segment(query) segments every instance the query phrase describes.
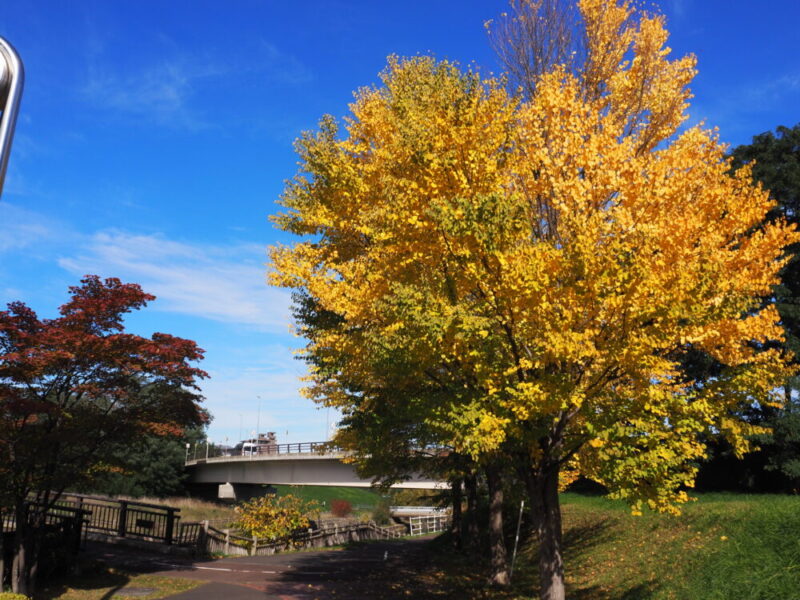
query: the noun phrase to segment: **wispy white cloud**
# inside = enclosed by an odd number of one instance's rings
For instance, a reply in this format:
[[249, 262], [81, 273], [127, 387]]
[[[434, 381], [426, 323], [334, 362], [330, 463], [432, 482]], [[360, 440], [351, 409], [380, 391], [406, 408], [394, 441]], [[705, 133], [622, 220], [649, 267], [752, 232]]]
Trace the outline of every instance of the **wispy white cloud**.
[[0, 202], [0, 252], [6, 252], [28, 248], [48, 239], [52, 239], [56, 234], [57, 228], [48, 220], [33, 212], [9, 203]]
[[669, 8], [672, 15], [677, 18], [682, 18], [686, 13], [687, 5], [687, 0], [668, 0], [667, 5]]
[[215, 244], [175, 241], [160, 235], [141, 235], [118, 230], [102, 231], [87, 235], [76, 231], [65, 224], [38, 213], [11, 203], [0, 202], [0, 252], [13, 259], [14, 253], [36, 251], [42, 260], [55, 260], [59, 266], [78, 277], [88, 273], [116, 277], [141, 284], [145, 290], [157, 296], [159, 301], [152, 305], [153, 310], [173, 312], [285, 335], [290, 321], [290, 294], [283, 290], [269, 287], [266, 282], [266, 247], [253, 243]]
[[265, 248], [254, 244], [243, 244], [232, 246], [217, 246], [173, 241], [159, 236], [131, 234], [119, 231], [106, 231], [90, 236], [76, 255], [61, 257], [58, 262], [61, 267], [79, 276], [89, 272], [105, 276], [115, 276], [140, 283], [144, 289], [156, 295], [159, 300], [152, 309], [184, 314], [276, 333], [286, 333], [289, 321], [290, 296], [287, 292], [266, 286]]
[[297, 58], [292, 55], [282, 51], [273, 44], [267, 41], [262, 41], [262, 49], [261, 56], [254, 57], [253, 66], [256, 71], [263, 70], [270, 81], [296, 86], [308, 83], [313, 80], [313, 72]]
[[226, 78], [231, 82], [234, 75], [240, 82], [243, 76], [255, 77], [275, 86], [298, 86], [313, 81], [313, 72], [296, 57], [282, 50], [269, 41], [261, 40], [246, 52], [225, 52], [226, 59], [223, 63], [210, 52], [203, 56], [186, 56], [175, 50], [172, 41], [161, 36], [156, 43], [161, 49], [161, 58], [156, 62], [141, 64], [124, 73], [120, 73], [118, 65], [113, 66], [104, 61], [104, 44], [94, 44], [87, 53], [88, 75], [80, 90], [80, 96], [97, 109], [155, 122], [160, 125], [193, 131], [207, 129], [214, 123], [202, 101], [206, 100], [212, 85], [222, 87]]
[[194, 63], [178, 58], [174, 58], [143, 68], [138, 71], [124, 75], [94, 66], [90, 70], [89, 77], [81, 91], [82, 96], [97, 108], [124, 113], [140, 118], [151, 119], [159, 124], [194, 130], [209, 127], [201, 113], [190, 106], [204, 80], [220, 75], [224, 71], [211, 63]]
[[692, 101], [689, 111], [690, 117], [686, 126], [694, 125], [703, 122], [707, 127], [718, 126], [724, 139], [738, 139], [740, 143], [748, 143], [750, 136], [772, 128], [781, 123], [770, 122], [760, 130], [753, 130], [753, 123], [762, 119], [763, 116], [778, 112], [792, 114], [794, 108], [800, 101], [800, 71], [792, 71], [774, 77], [753, 81], [742, 82], [731, 86], [726, 93], [718, 93], [705, 95], [698, 93], [698, 97]]
[[768, 108], [772, 104], [782, 100], [785, 96], [797, 94], [800, 90], [800, 72], [792, 72], [771, 80], [761, 82], [744, 90], [742, 100], [747, 108], [760, 109]]

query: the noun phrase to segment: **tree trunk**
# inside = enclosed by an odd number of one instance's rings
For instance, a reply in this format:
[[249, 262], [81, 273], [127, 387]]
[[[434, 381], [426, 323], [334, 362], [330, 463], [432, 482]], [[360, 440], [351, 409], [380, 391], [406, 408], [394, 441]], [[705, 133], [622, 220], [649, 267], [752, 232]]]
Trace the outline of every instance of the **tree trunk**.
[[462, 545], [463, 530], [462, 513], [462, 501], [463, 497], [462, 488], [462, 481], [460, 478], [452, 481], [451, 487], [452, 511], [451, 531], [453, 536], [453, 541], [454, 545], [457, 549], [461, 549]]
[[506, 586], [510, 584], [510, 579], [508, 570], [507, 553], [504, 536], [503, 521], [503, 493], [501, 471], [498, 465], [490, 465], [485, 468], [489, 495], [489, 537], [491, 564], [491, 584], [498, 586]]
[[480, 535], [478, 521], [478, 507], [477, 484], [476, 475], [473, 473], [465, 476], [464, 480], [467, 494], [467, 546], [473, 548], [477, 549]]
[[526, 480], [531, 502], [534, 521], [539, 541], [540, 600], [565, 600], [565, 589], [562, 550], [562, 524], [558, 492], [559, 470], [558, 466], [552, 466]]
[[10, 580], [12, 592], [25, 595], [29, 595], [33, 591], [31, 586], [30, 575], [31, 566], [29, 552], [31, 534], [27, 507], [24, 503], [15, 507], [15, 526], [13, 554]]

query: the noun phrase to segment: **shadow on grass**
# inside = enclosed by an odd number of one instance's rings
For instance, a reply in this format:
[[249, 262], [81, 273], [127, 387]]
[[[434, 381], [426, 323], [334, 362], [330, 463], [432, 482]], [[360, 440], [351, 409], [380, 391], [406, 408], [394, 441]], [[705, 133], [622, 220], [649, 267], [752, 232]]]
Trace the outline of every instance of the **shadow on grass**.
[[[488, 584], [489, 566], [485, 557], [454, 550], [450, 539], [445, 535], [433, 540], [410, 540], [353, 544], [339, 551], [305, 556], [298, 554], [292, 562], [292, 570], [285, 572], [270, 584], [270, 593], [277, 595], [309, 594], [320, 600], [330, 600], [343, 597], [382, 600], [421, 598], [436, 600], [508, 600], [521, 597], [536, 597], [538, 593], [538, 571], [535, 545], [531, 545], [524, 556], [518, 556], [512, 588], [506, 589], [493, 588]], [[614, 522], [613, 518], [571, 528], [565, 532], [564, 539], [570, 564], [591, 553], [594, 547], [608, 538]], [[597, 600], [610, 598], [609, 593], [596, 586], [567, 588], [570, 600]], [[652, 589], [647, 585], [633, 585], [621, 595], [614, 594], [615, 600], [646, 600], [652, 596]]]
[[[583, 525], [569, 527], [564, 534], [565, 561], [568, 570], [570, 565], [578, 565], [589, 557], [598, 546], [609, 541], [614, 538], [613, 528], [618, 522], [617, 517], [606, 517], [599, 520], [594, 520]], [[656, 588], [655, 584], [637, 582], [625, 591], [616, 590], [613, 596], [615, 600], [646, 600], [651, 598]], [[596, 585], [573, 587], [568, 585], [568, 598], [576, 600], [591, 600], [610, 599], [609, 592]]]
[[101, 596], [99, 600], [111, 600], [117, 592], [125, 588], [131, 579], [129, 575], [108, 570], [104, 565], [95, 564], [85, 565], [80, 574], [65, 576], [52, 583], [45, 585], [41, 585], [39, 590], [33, 596], [33, 600], [54, 600], [71, 590], [76, 592], [98, 590], [110, 588], [108, 592]]

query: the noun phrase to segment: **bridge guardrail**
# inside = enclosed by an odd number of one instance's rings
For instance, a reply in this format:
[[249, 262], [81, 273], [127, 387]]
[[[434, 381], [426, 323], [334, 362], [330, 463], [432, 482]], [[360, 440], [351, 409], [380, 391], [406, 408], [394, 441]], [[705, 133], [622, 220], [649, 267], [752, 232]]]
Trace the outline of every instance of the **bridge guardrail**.
[[247, 451], [237, 454], [206, 443], [204, 449], [202, 444], [197, 444], [193, 453], [188, 452], [185, 464], [189, 465], [207, 462], [218, 462], [228, 460], [237, 460], [256, 459], [273, 456], [306, 454], [316, 454], [321, 455], [342, 453], [341, 449], [328, 442], [302, 442], [298, 443], [274, 444], [265, 444], [258, 447], [257, 451]]

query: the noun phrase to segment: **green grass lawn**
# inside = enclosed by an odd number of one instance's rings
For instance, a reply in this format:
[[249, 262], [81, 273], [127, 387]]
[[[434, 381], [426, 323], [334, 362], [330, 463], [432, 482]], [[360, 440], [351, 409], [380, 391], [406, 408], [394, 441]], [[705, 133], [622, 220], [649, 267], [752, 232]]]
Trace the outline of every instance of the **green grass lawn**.
[[275, 485], [278, 495], [284, 495], [289, 494], [307, 501], [315, 500], [323, 506], [323, 510], [329, 509], [332, 500], [346, 500], [354, 507], [375, 507], [382, 497], [379, 493], [370, 488], [335, 486], [303, 486]]
[[[567, 584], [567, 597], [573, 600], [800, 600], [800, 497], [721, 494], [703, 495], [686, 506], [680, 516], [647, 513], [639, 517], [632, 516], [625, 504], [601, 498], [566, 494], [562, 496]], [[506, 600], [536, 597], [537, 580], [536, 547], [532, 542], [525, 545], [517, 559], [513, 590], [499, 593], [486, 587], [487, 569], [476, 569], [473, 562], [456, 553], [439, 550], [423, 576], [428, 578], [433, 589], [441, 589], [444, 597]]]

